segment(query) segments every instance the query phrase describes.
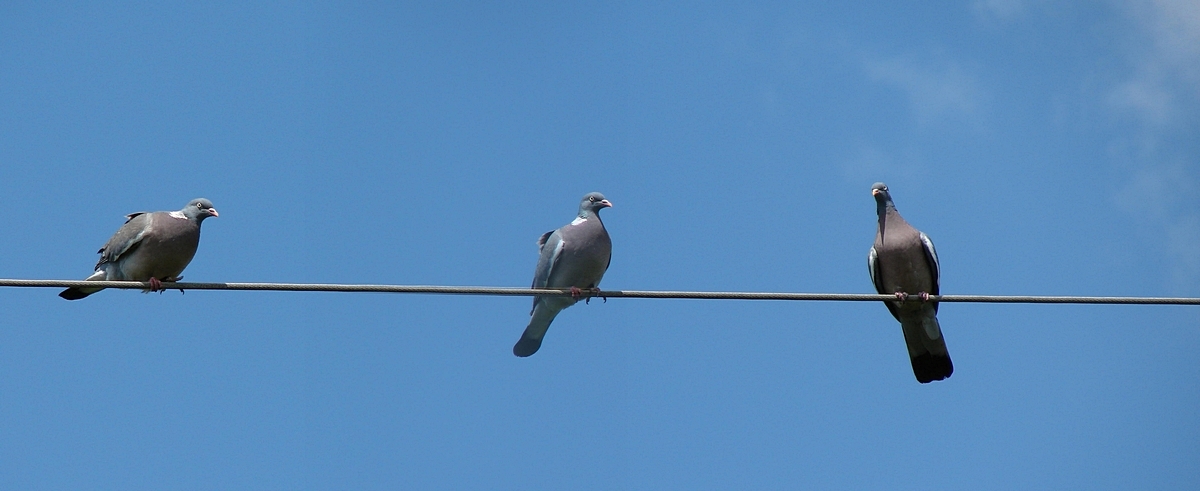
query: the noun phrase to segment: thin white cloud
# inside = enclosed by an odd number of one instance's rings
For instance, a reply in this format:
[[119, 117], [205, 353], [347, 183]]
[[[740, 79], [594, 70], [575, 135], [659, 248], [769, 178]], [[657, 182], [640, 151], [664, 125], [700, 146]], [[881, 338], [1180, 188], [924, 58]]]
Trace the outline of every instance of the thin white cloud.
[[1195, 99], [1200, 96], [1200, 3], [1193, 0], [1156, 0], [1151, 2], [1141, 1], [1129, 1], [1121, 4], [1121, 10], [1127, 13], [1136, 28], [1128, 40], [1133, 57], [1131, 61], [1132, 75], [1111, 89], [1106, 102], [1116, 109], [1141, 118], [1147, 123], [1163, 125], [1175, 122], [1179, 116], [1180, 98]]
[[983, 93], [976, 78], [958, 66], [953, 64], [935, 67], [919, 63], [908, 57], [898, 57], [884, 60], [868, 60], [864, 65], [869, 76], [878, 81], [893, 85], [901, 89], [908, 97], [917, 121], [924, 124], [943, 119], [960, 119], [964, 116], [975, 116], [979, 109]]
[[1123, 112], [1134, 114], [1145, 122], [1157, 125], [1164, 125], [1171, 122], [1175, 113], [1173, 97], [1170, 91], [1164, 85], [1160, 78], [1152, 75], [1155, 70], [1143, 68], [1137, 77], [1122, 83], [1111, 89], [1106, 97], [1106, 101], [1110, 106]]
[[1171, 0], [1139, 1], [1131, 0], [1116, 4], [1133, 28], [1121, 35], [1127, 57], [1128, 75], [1114, 77], [1118, 82], [1108, 89], [1103, 102], [1116, 114], [1133, 123], [1132, 129], [1122, 126], [1119, 130], [1122, 135], [1113, 139], [1114, 160], [1130, 170], [1130, 178], [1118, 195], [1118, 202], [1129, 212], [1145, 219], [1161, 232], [1171, 266], [1171, 290], [1193, 295], [1200, 289], [1200, 207], [1177, 190], [1200, 188], [1200, 157], [1191, 146], [1171, 145], [1183, 135], [1200, 135], [1196, 128], [1196, 112], [1200, 105], [1200, 3], [1193, 0]]
[[1194, 63], [1200, 56], [1200, 3], [1193, 0], [1157, 0], [1151, 3], [1139, 2], [1130, 2], [1133, 6], [1149, 10], [1143, 21], [1154, 38], [1157, 49], [1167, 62], [1180, 68], [1190, 77], [1194, 78], [1200, 75], [1200, 68]]
[[[1190, 194], [1179, 191], [1200, 186], [1200, 167], [1193, 161], [1190, 165], [1181, 160], [1171, 163], [1164, 163], [1154, 160], [1161, 150], [1145, 147], [1141, 156], [1125, 157], [1140, 164], [1131, 173], [1129, 180], [1117, 194], [1116, 201], [1121, 208], [1152, 228], [1161, 238], [1170, 266], [1168, 288], [1176, 292], [1190, 295], [1200, 292], [1200, 209], [1196, 207]], [[1131, 144], [1126, 142], [1118, 145], [1126, 147]]]

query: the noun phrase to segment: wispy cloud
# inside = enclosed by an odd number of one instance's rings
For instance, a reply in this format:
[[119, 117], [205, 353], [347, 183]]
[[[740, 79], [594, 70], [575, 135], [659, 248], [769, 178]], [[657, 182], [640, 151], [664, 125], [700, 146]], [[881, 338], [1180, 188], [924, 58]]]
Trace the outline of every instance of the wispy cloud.
[[1132, 170], [1131, 177], [1117, 195], [1116, 200], [1123, 209], [1156, 230], [1163, 238], [1164, 250], [1171, 266], [1169, 287], [1177, 292], [1195, 294], [1200, 291], [1200, 254], [1197, 246], [1200, 242], [1200, 213], [1191, 194], [1179, 190], [1200, 187], [1200, 167], [1195, 160], [1188, 162], [1178, 160], [1172, 163], [1164, 163], [1151, 160], [1158, 152], [1153, 150], [1134, 160], [1140, 163], [1139, 168]]
[[1110, 90], [1106, 98], [1106, 103], [1117, 110], [1135, 115], [1147, 123], [1162, 125], [1169, 123], [1173, 118], [1175, 109], [1172, 94], [1164, 85], [1160, 77], [1153, 74], [1158, 70], [1148, 69], [1142, 69], [1137, 77], [1121, 83]]
[[1190, 78], [1194, 79], [1200, 75], [1200, 68], [1194, 63], [1200, 56], [1200, 4], [1192, 0], [1157, 0], [1149, 3], [1136, 1], [1129, 2], [1132, 8], [1144, 9], [1142, 21], [1155, 39], [1155, 47], [1166, 62], [1181, 70]]
[[1127, 41], [1133, 54], [1131, 75], [1111, 89], [1106, 102], [1115, 108], [1141, 118], [1147, 123], [1161, 125], [1174, 123], [1179, 115], [1180, 98], [1195, 99], [1200, 95], [1200, 3], [1193, 0], [1157, 0], [1152, 2], [1131, 1], [1121, 4], [1122, 10], [1126, 12], [1137, 28]]
[[960, 119], [964, 116], [976, 116], [981, 104], [983, 93], [976, 77], [954, 64], [935, 65], [930, 63], [921, 63], [909, 57], [898, 57], [887, 59], [866, 61], [865, 68], [869, 76], [875, 80], [893, 85], [901, 89], [907, 96], [911, 104], [915, 117], [919, 123], [924, 124], [943, 119]]
[[1132, 175], [1118, 196], [1118, 202], [1129, 212], [1144, 218], [1160, 230], [1171, 262], [1172, 289], [1190, 294], [1200, 291], [1200, 254], [1197, 249], [1200, 239], [1200, 206], [1177, 190], [1200, 188], [1200, 157], [1194, 145], [1172, 145], [1171, 142], [1187, 141], [1196, 135], [1196, 112], [1200, 107], [1200, 3], [1193, 0], [1157, 0], [1149, 2], [1133, 0], [1116, 4], [1133, 26], [1122, 40], [1128, 56], [1128, 75], [1114, 77], [1119, 81], [1109, 88], [1102, 102], [1133, 126], [1121, 125], [1121, 135], [1112, 141], [1118, 160]]

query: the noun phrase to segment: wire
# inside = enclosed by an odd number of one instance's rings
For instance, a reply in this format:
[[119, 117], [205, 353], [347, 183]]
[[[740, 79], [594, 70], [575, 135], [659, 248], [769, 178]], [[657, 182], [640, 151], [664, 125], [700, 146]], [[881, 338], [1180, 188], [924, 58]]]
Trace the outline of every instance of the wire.
[[[402, 285], [281, 283], [201, 283], [179, 282], [163, 284], [166, 289], [176, 290], [298, 291], [313, 292], [344, 292], [526, 296], [570, 296], [570, 290], [496, 287]], [[590, 294], [591, 298], [650, 298], [673, 299], [829, 301], [879, 301], [896, 300], [895, 295], [864, 294], [738, 292], [662, 291], [613, 290]], [[929, 300], [944, 302], [1011, 303], [1193, 305], [1200, 305], [1200, 298], [1174, 297], [1033, 296], [961, 295], [931, 295]], [[0, 279], [0, 287], [33, 287], [66, 288], [72, 287], [134, 289], [148, 290], [150, 284], [143, 282], [118, 281], [41, 280]], [[913, 294], [908, 301], [920, 301]]]

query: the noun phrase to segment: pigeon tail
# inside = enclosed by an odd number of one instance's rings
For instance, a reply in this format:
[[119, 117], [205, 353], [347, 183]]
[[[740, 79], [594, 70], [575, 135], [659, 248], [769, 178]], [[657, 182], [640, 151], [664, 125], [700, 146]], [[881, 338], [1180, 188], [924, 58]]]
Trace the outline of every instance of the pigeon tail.
[[513, 348], [513, 355], [520, 357], [527, 357], [532, 355], [538, 351], [542, 343], [542, 338], [535, 338], [527, 335], [523, 335]]
[[953, 367], [952, 362], [948, 354], [942, 355], [934, 355], [929, 353], [925, 353], [911, 358], [912, 366], [916, 377], [919, 382], [923, 384], [946, 379], [952, 375], [953, 371]]
[[64, 290], [59, 294], [60, 297], [67, 300], [77, 300], [82, 299], [100, 290], [101, 289], [84, 289], [72, 287]]
[[927, 311], [915, 316], [901, 316], [901, 323], [916, 379], [923, 384], [938, 380], [943, 380], [951, 376], [953, 368], [946, 344], [936, 317], [932, 311]]
[[563, 308], [549, 305], [544, 301], [538, 303], [535, 307], [531, 320], [513, 350], [514, 355], [521, 357], [528, 357], [537, 352], [551, 323]]
[[[96, 292], [103, 290], [103, 288], [86, 288], [73, 287], [63, 290], [59, 295], [60, 297], [67, 300], [75, 300], [82, 299]], [[107, 279], [107, 274], [103, 271], [97, 271], [84, 280], [86, 281], [102, 281]]]

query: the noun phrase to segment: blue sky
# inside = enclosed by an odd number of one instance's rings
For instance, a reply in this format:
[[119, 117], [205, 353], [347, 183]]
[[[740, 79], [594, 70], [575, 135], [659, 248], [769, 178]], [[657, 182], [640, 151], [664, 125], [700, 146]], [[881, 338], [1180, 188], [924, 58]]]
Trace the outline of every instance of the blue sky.
[[[89, 275], [97, 250], [131, 211], [178, 209], [195, 196], [211, 198], [222, 216], [208, 221], [186, 280], [528, 286], [540, 234], [569, 222], [583, 193], [601, 190], [616, 206], [601, 213], [615, 244], [604, 288], [871, 293], [865, 262], [876, 224], [870, 184], [886, 181], [903, 216], [934, 239], [943, 265], [943, 293], [1200, 296], [1200, 7], [1185, 1], [1069, 3], [995, 0], [932, 5], [752, 3], [361, 4], [307, 3], [108, 4], [5, 3], [0, 13], [0, 278], [78, 279]], [[106, 291], [77, 302], [62, 301], [53, 289], [0, 289], [0, 488], [19, 489], [1194, 489], [1200, 486], [1200, 311], [1192, 307], [944, 304], [939, 315], [956, 370], [948, 381], [922, 385], [914, 380], [898, 324], [876, 303], [764, 302], [615, 299], [563, 311], [536, 356], [519, 360], [509, 351], [528, 321], [528, 298], [323, 293]]]

